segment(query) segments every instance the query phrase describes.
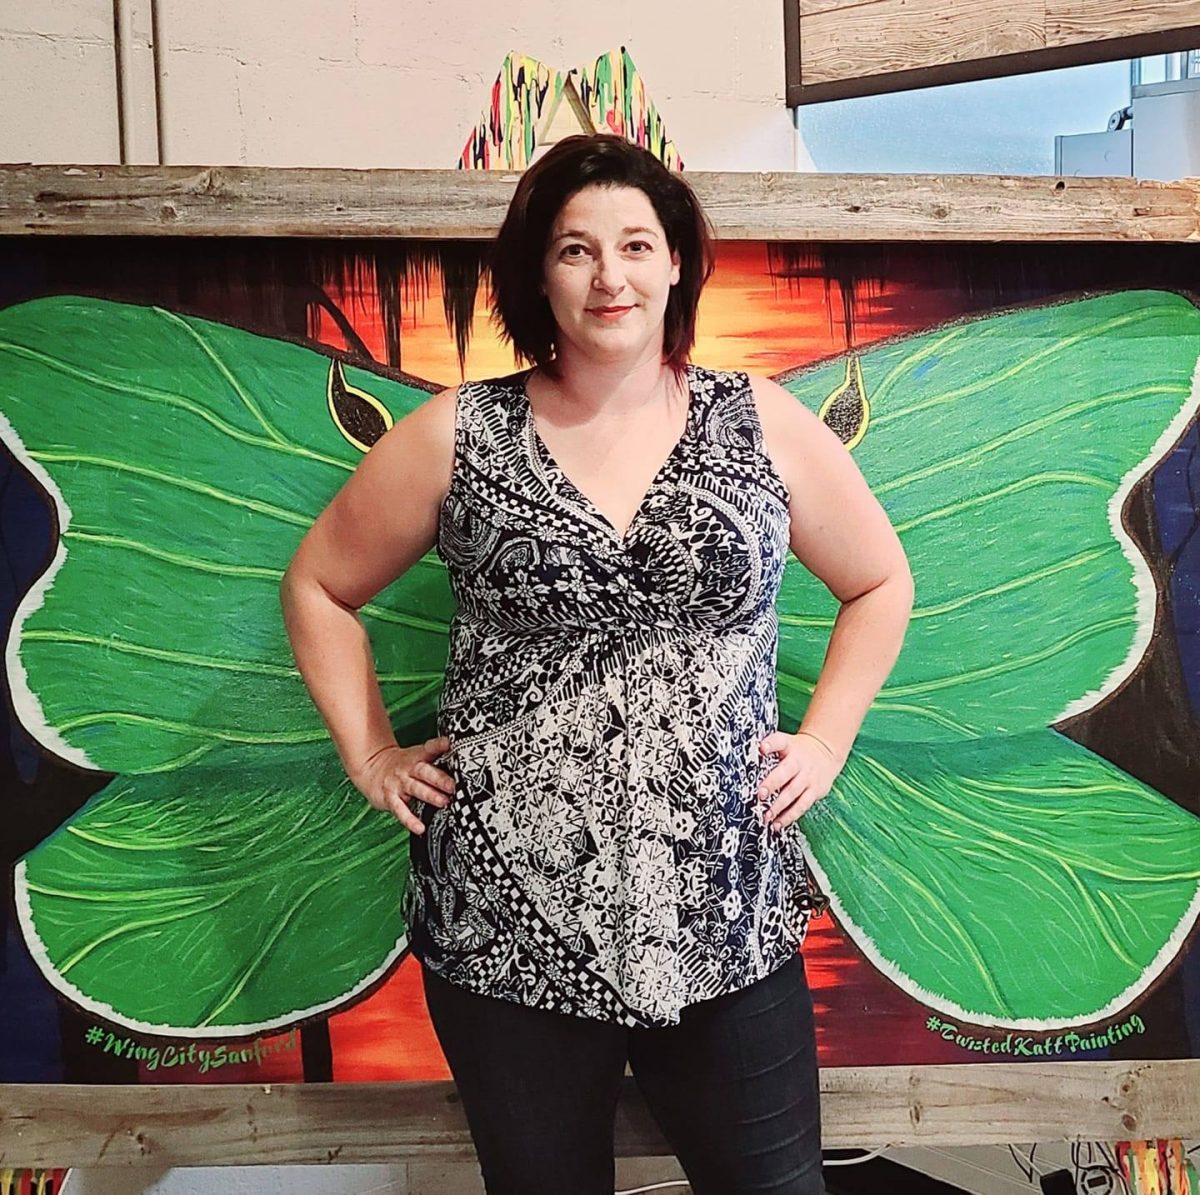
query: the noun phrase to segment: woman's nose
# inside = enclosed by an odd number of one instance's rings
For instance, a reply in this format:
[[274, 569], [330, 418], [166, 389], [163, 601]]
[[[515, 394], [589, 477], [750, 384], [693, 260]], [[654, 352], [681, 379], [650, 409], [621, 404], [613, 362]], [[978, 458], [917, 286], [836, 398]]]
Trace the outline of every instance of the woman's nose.
[[618, 261], [613, 257], [605, 255], [599, 255], [596, 260], [592, 286], [608, 294], [618, 294], [624, 287], [624, 278]]

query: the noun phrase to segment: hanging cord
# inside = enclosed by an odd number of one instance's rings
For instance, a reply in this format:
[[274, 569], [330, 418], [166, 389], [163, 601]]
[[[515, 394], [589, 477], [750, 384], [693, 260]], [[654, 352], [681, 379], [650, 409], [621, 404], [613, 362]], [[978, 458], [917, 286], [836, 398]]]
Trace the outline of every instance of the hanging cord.
[[684, 1187], [688, 1185], [688, 1180], [667, 1180], [669, 1181], [659, 1183], [616, 1191], [614, 1195], [642, 1195], [640, 1193], [665, 1189], [671, 1187]]
[[823, 1166], [854, 1165], [874, 1159], [893, 1147], [890, 1143], [856, 1157], [841, 1159], [823, 1159]]

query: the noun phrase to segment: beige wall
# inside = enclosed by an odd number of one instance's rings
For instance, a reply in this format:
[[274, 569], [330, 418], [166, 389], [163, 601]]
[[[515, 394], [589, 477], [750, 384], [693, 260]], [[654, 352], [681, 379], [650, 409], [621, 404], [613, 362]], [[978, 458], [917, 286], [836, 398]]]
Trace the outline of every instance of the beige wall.
[[[794, 134], [784, 101], [783, 14], [779, 0], [743, 0], [738, 5], [694, 0], [685, 8], [662, 0], [609, 0], [593, 6], [570, 0], [523, 0], [506, 5], [449, 0], [157, 0], [164, 156], [166, 163], [373, 167], [448, 167], [454, 165], [508, 50], [517, 50], [559, 67], [578, 65], [625, 44], [689, 169], [792, 170]], [[113, 0], [0, 0], [0, 161], [119, 162]], [[149, 49], [151, 0], [117, 0], [124, 28], [128, 160], [154, 161], [154, 73]]]
[[38, 161], [110, 162], [119, 160], [116, 114], [116, 78], [113, 55], [113, 10], [111, 0], [0, 0], [0, 160], [9, 162]]

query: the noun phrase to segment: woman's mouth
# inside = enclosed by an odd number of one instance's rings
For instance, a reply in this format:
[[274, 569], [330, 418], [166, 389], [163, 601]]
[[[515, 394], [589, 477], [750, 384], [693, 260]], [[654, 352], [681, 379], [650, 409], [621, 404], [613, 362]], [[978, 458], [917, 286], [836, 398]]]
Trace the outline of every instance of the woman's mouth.
[[631, 305], [627, 306], [601, 307], [588, 308], [589, 312], [603, 319], [616, 319], [632, 309]]

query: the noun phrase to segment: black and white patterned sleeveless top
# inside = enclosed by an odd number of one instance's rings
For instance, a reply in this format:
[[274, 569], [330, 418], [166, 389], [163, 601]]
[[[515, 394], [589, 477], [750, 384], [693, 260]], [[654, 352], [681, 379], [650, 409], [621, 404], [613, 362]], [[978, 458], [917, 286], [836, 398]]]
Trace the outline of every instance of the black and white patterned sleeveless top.
[[761, 756], [758, 743], [776, 728], [776, 600], [789, 541], [788, 492], [767, 456], [747, 375], [692, 367], [687, 428], [653, 481], [624, 539], [559, 469], [535, 431], [522, 373], [459, 387], [454, 475], [441, 512], [438, 543], [457, 602], [438, 726], [452, 747], [439, 763], [456, 777], [457, 796], [447, 809], [417, 803], [427, 833], [410, 837], [411, 876], [404, 903], [412, 950], [431, 970], [461, 987], [531, 1006], [636, 1026], [675, 1024], [682, 1006], [746, 986], [785, 963], [804, 939], [812, 906], [809, 873], [790, 827], [777, 835], [759, 821], [755, 789], [776, 759]]

